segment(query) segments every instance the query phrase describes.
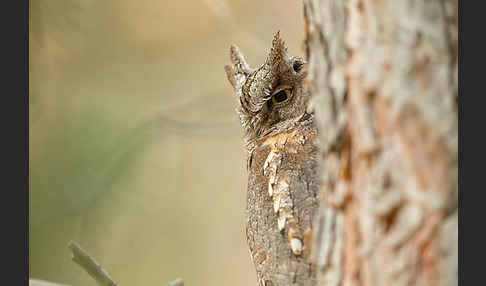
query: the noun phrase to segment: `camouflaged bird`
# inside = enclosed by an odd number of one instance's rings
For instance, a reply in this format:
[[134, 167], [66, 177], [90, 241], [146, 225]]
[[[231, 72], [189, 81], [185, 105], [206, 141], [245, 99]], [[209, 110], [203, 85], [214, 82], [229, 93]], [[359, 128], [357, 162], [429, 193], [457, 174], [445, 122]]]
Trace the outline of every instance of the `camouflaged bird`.
[[230, 50], [232, 66], [226, 64], [225, 69], [229, 81], [233, 87], [239, 102], [237, 112], [245, 132], [244, 139], [248, 154], [247, 164], [249, 173], [246, 213], [246, 235], [252, 260], [255, 266], [259, 285], [263, 286], [276, 285], [316, 285], [316, 277], [314, 268], [309, 260], [310, 238], [312, 231], [312, 221], [318, 207], [318, 179], [317, 160], [318, 154], [317, 133], [312, 114], [306, 111], [310, 96], [305, 80], [307, 73], [307, 64], [303, 59], [296, 57], [289, 57], [284, 43], [278, 31], [274, 37], [271, 50], [264, 64], [256, 69], [250, 68], [243, 55], [236, 46], [232, 45]]

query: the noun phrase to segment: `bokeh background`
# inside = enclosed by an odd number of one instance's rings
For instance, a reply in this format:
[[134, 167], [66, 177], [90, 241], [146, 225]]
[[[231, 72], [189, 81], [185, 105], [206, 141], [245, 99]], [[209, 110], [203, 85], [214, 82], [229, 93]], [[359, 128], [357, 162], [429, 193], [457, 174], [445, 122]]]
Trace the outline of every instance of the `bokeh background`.
[[280, 30], [292, 55], [302, 56], [304, 31], [301, 2], [293, 0], [239, 1], [211, 0], [173, 1], [147, 0], [137, 1], [119, 0], [30, 0], [30, 37], [29, 152], [30, 158], [29, 277], [73, 285], [95, 285], [94, 281], [71, 260], [67, 245], [70, 240], [75, 240], [101, 263], [117, 282], [123, 285], [164, 285], [178, 277], [183, 277], [187, 285], [256, 285], [256, 278], [246, 245], [244, 230], [244, 214], [246, 191], [246, 156], [241, 139], [242, 133], [235, 111], [236, 101], [223, 69], [224, 64], [229, 63], [229, 45], [235, 42], [244, 53], [252, 66], [263, 63], [275, 32]]

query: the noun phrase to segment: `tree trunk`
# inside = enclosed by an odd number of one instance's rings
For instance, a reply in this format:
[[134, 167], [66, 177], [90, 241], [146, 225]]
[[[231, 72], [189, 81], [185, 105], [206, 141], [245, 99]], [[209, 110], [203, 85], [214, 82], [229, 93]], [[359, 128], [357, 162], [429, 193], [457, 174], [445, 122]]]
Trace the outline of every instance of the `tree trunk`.
[[309, 64], [309, 80], [321, 141], [322, 159], [320, 163], [323, 183], [321, 189], [322, 202], [315, 221], [311, 257], [317, 268], [318, 285], [458, 285], [458, 152], [457, 100], [458, 54], [458, 5], [457, 0], [395, 0], [391, 1], [347, 0], [304, 0], [304, 15], [306, 23], [306, 51]]

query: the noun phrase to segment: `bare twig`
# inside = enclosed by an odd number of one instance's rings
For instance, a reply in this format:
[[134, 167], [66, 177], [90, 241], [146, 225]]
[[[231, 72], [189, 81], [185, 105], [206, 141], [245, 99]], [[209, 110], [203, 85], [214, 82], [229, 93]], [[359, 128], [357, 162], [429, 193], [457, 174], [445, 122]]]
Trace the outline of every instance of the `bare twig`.
[[168, 286], [184, 286], [184, 283], [182, 278], [178, 278], [173, 281], [168, 283]]
[[[91, 277], [97, 281], [100, 286], [119, 286], [101, 266], [97, 261], [93, 258], [83, 249], [75, 241], [71, 241], [68, 245], [68, 247], [72, 252], [73, 255], [72, 260], [82, 267]], [[168, 283], [168, 286], [184, 286], [183, 278], [178, 278], [173, 281]], [[51, 284], [55, 286], [57, 285]]]
[[119, 286], [101, 266], [98, 262], [97, 262], [83, 249], [75, 241], [71, 241], [68, 246], [68, 247], [72, 252], [73, 255], [72, 260], [82, 267], [91, 277], [97, 281], [100, 286]]
[[61, 284], [48, 281], [37, 279], [29, 278], [29, 286], [70, 286], [66, 284]]

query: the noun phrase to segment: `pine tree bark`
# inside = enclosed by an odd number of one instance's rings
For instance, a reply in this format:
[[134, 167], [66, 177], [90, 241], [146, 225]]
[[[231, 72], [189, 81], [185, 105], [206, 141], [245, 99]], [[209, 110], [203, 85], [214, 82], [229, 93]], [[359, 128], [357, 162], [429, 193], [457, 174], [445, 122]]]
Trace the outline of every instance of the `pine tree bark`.
[[321, 196], [322, 200], [314, 225], [311, 257], [317, 268], [318, 285], [458, 285], [458, 112], [457, 108], [458, 46], [458, 0], [377, 0], [304, 0], [304, 14], [306, 25], [306, 51], [309, 64], [309, 82], [313, 96], [313, 105], [318, 123], [322, 156], [320, 164], [322, 176]]

